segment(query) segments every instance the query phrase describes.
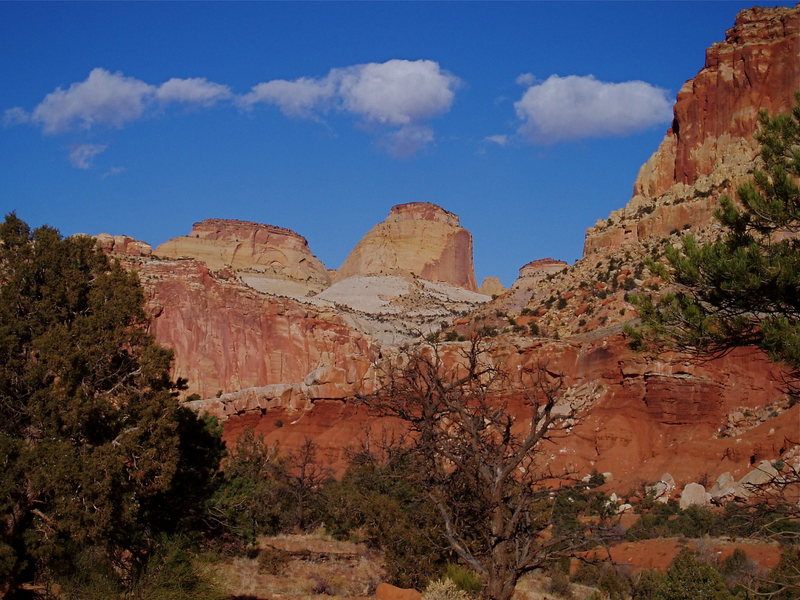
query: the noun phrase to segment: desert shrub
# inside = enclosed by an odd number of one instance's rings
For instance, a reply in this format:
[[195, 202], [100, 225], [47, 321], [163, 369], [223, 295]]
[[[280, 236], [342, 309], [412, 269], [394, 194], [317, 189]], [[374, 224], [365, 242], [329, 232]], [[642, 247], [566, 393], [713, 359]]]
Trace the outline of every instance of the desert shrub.
[[446, 578], [453, 582], [458, 589], [473, 594], [477, 594], [482, 589], [482, 582], [480, 576], [472, 570], [457, 564], [451, 563], [447, 563], [445, 573]]
[[758, 590], [764, 596], [776, 600], [793, 600], [800, 597], [800, 573], [797, 568], [800, 563], [800, 547], [794, 545], [787, 547], [784, 551], [778, 564], [769, 574]]
[[561, 568], [553, 568], [549, 570], [550, 582], [547, 589], [550, 593], [555, 594], [565, 599], [569, 599], [573, 598], [573, 594], [569, 582], [567, 575]]
[[633, 581], [632, 600], [660, 600], [660, 588], [664, 579], [664, 574], [654, 570], [645, 570], [638, 575]]
[[260, 550], [258, 554], [257, 560], [259, 572], [275, 575], [281, 575], [290, 561], [290, 553], [280, 549], [269, 546]]
[[420, 466], [410, 452], [398, 447], [389, 448], [382, 457], [365, 448], [350, 455], [348, 468], [340, 481], [330, 481], [325, 490], [327, 512], [326, 525], [334, 536], [341, 539], [356, 536], [370, 547], [382, 549], [390, 582], [398, 586], [422, 588], [427, 581], [441, 574], [448, 556], [440, 537], [440, 518], [415, 477]]
[[469, 600], [470, 597], [468, 593], [461, 589], [450, 579], [446, 577], [431, 582], [426, 587], [422, 594], [422, 600]]
[[602, 569], [600, 578], [597, 583], [597, 587], [611, 600], [624, 600], [629, 597], [632, 589], [629, 581], [625, 576], [618, 572], [615, 568], [609, 566]]
[[696, 599], [713, 600], [733, 600], [733, 596], [729, 592], [721, 575], [712, 565], [699, 561], [692, 552], [684, 548], [675, 558], [670, 565], [664, 578], [658, 587], [658, 600], [692, 600]]
[[186, 540], [176, 538], [166, 541], [155, 555], [148, 563], [146, 568], [126, 598], [132, 600], [223, 600], [226, 596], [217, 582], [198, 565], [197, 559], [188, 549]]

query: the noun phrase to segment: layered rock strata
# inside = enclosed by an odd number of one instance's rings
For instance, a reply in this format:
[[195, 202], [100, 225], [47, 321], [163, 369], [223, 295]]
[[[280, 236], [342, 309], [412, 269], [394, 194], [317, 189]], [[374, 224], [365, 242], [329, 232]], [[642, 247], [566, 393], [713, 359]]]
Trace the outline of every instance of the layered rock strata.
[[641, 168], [634, 186], [634, 195], [628, 205], [587, 231], [584, 256], [655, 237], [663, 237], [687, 228], [699, 230], [712, 224], [714, 211], [722, 194], [733, 195], [737, 187], [747, 178], [759, 148], [752, 135], [757, 131], [759, 110], [765, 110], [772, 114], [789, 111], [794, 103], [794, 92], [800, 88], [800, 7], [757, 8], [741, 11], [737, 16], [734, 27], [727, 31], [725, 40], [714, 44], [706, 52], [705, 66], [696, 76], [685, 83], [677, 95], [672, 126], [656, 152]]
[[427, 280], [441, 282], [473, 291], [477, 290], [472, 257], [473, 252], [472, 235], [461, 226], [458, 216], [430, 203], [414, 202], [395, 206], [391, 210], [386, 220], [372, 228], [356, 246], [336, 273], [336, 282], [357, 275], [385, 275], [416, 276]]
[[245, 221], [217, 219], [208, 219], [194, 224], [191, 234], [167, 241], [156, 248], [155, 255], [166, 258], [189, 258], [202, 261], [212, 270], [231, 268], [249, 285], [262, 291], [271, 291], [293, 295], [319, 292], [330, 284], [330, 277], [324, 265], [310, 250], [306, 239], [293, 231], [285, 228]]
[[[147, 296], [147, 305], [152, 319], [151, 331], [159, 342], [172, 349], [175, 354], [174, 374], [189, 379], [189, 392], [208, 397], [227, 392], [276, 384], [302, 383], [308, 374], [322, 367], [337, 375], [325, 381], [333, 385], [314, 389], [325, 397], [340, 397], [353, 394], [348, 384], [360, 381], [372, 355], [370, 339], [350, 326], [333, 310], [315, 307], [287, 298], [264, 295], [241, 284], [231, 271], [212, 272], [205, 263], [193, 260], [141, 260], [131, 265], [138, 272]], [[330, 391], [341, 383], [340, 391]]]

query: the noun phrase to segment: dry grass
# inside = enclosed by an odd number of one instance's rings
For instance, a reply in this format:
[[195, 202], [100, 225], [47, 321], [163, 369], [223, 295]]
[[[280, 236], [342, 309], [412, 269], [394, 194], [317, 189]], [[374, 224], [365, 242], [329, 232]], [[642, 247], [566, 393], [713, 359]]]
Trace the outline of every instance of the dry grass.
[[259, 548], [285, 553], [286, 561], [273, 573], [269, 573], [259, 562], [258, 558], [239, 557], [226, 560], [215, 567], [227, 593], [232, 596], [259, 599], [281, 599], [292, 600], [306, 598], [367, 598], [372, 596], [376, 587], [385, 577], [380, 556], [362, 545], [334, 540], [323, 533], [302, 535], [284, 535], [259, 539]]

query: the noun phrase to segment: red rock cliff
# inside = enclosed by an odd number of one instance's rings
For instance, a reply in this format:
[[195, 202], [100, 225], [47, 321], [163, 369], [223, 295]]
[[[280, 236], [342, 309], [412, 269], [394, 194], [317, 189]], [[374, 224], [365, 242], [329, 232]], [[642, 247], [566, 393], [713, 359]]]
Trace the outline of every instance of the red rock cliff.
[[763, 109], [771, 113], [788, 112], [794, 103], [794, 92], [800, 88], [800, 7], [750, 8], [738, 14], [733, 28], [727, 31], [725, 40], [714, 44], [706, 53], [705, 65], [696, 76], [685, 83], [677, 95], [673, 123], [657, 151], [641, 168], [634, 186], [634, 197], [626, 208], [612, 214], [608, 221], [600, 221], [587, 232], [584, 255], [653, 237], [662, 237], [685, 227], [700, 228], [709, 224], [721, 193], [731, 194], [752, 168], [758, 147], [752, 136], [756, 132], [758, 112]]

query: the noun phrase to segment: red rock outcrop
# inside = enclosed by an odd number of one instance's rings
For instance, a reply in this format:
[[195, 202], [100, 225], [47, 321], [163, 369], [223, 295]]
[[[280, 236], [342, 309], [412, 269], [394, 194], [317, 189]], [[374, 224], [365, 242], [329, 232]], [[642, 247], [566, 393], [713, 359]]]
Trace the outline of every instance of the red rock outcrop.
[[356, 246], [336, 273], [336, 281], [359, 275], [411, 275], [476, 291], [477, 287], [474, 273], [472, 235], [461, 227], [458, 216], [430, 203], [413, 202], [392, 207], [386, 220], [372, 228]]
[[788, 112], [794, 103], [794, 92], [800, 88], [800, 6], [771, 8], [754, 8], [742, 11], [737, 16], [734, 27], [727, 31], [725, 40], [714, 44], [707, 50], [704, 68], [693, 78], [685, 83], [677, 95], [673, 122], [659, 148], [641, 168], [634, 187], [634, 197], [626, 208], [612, 214], [608, 221], [600, 221], [587, 232], [584, 255], [655, 237], [663, 237], [687, 227], [702, 228], [710, 223], [720, 195], [733, 193], [752, 168], [758, 147], [753, 137], [758, 125], [757, 118], [761, 109], [771, 113]]
[[[191, 234], [168, 241], [155, 248], [155, 255], [167, 258], [189, 258], [204, 261], [212, 271], [228, 267], [242, 274], [246, 280], [259, 290], [258, 280], [269, 279], [286, 280], [306, 285], [309, 290], [318, 291], [330, 284], [328, 271], [319, 259], [311, 253], [306, 239], [293, 231], [285, 228], [245, 221], [218, 219], [207, 219], [194, 224]], [[255, 279], [255, 283], [248, 280], [247, 275]]]
[[138, 272], [146, 291], [152, 321], [151, 330], [159, 342], [175, 351], [175, 374], [189, 379], [189, 391], [208, 398], [219, 391], [226, 392], [274, 384], [302, 382], [311, 372], [321, 367], [339, 374], [325, 381], [333, 386], [361, 379], [356, 366], [369, 361], [371, 354], [371, 340], [346, 324], [335, 312], [326, 312], [288, 298], [276, 298], [260, 294], [240, 284], [232, 274], [221, 271], [215, 275], [205, 263], [192, 260], [141, 260], [132, 265]]

